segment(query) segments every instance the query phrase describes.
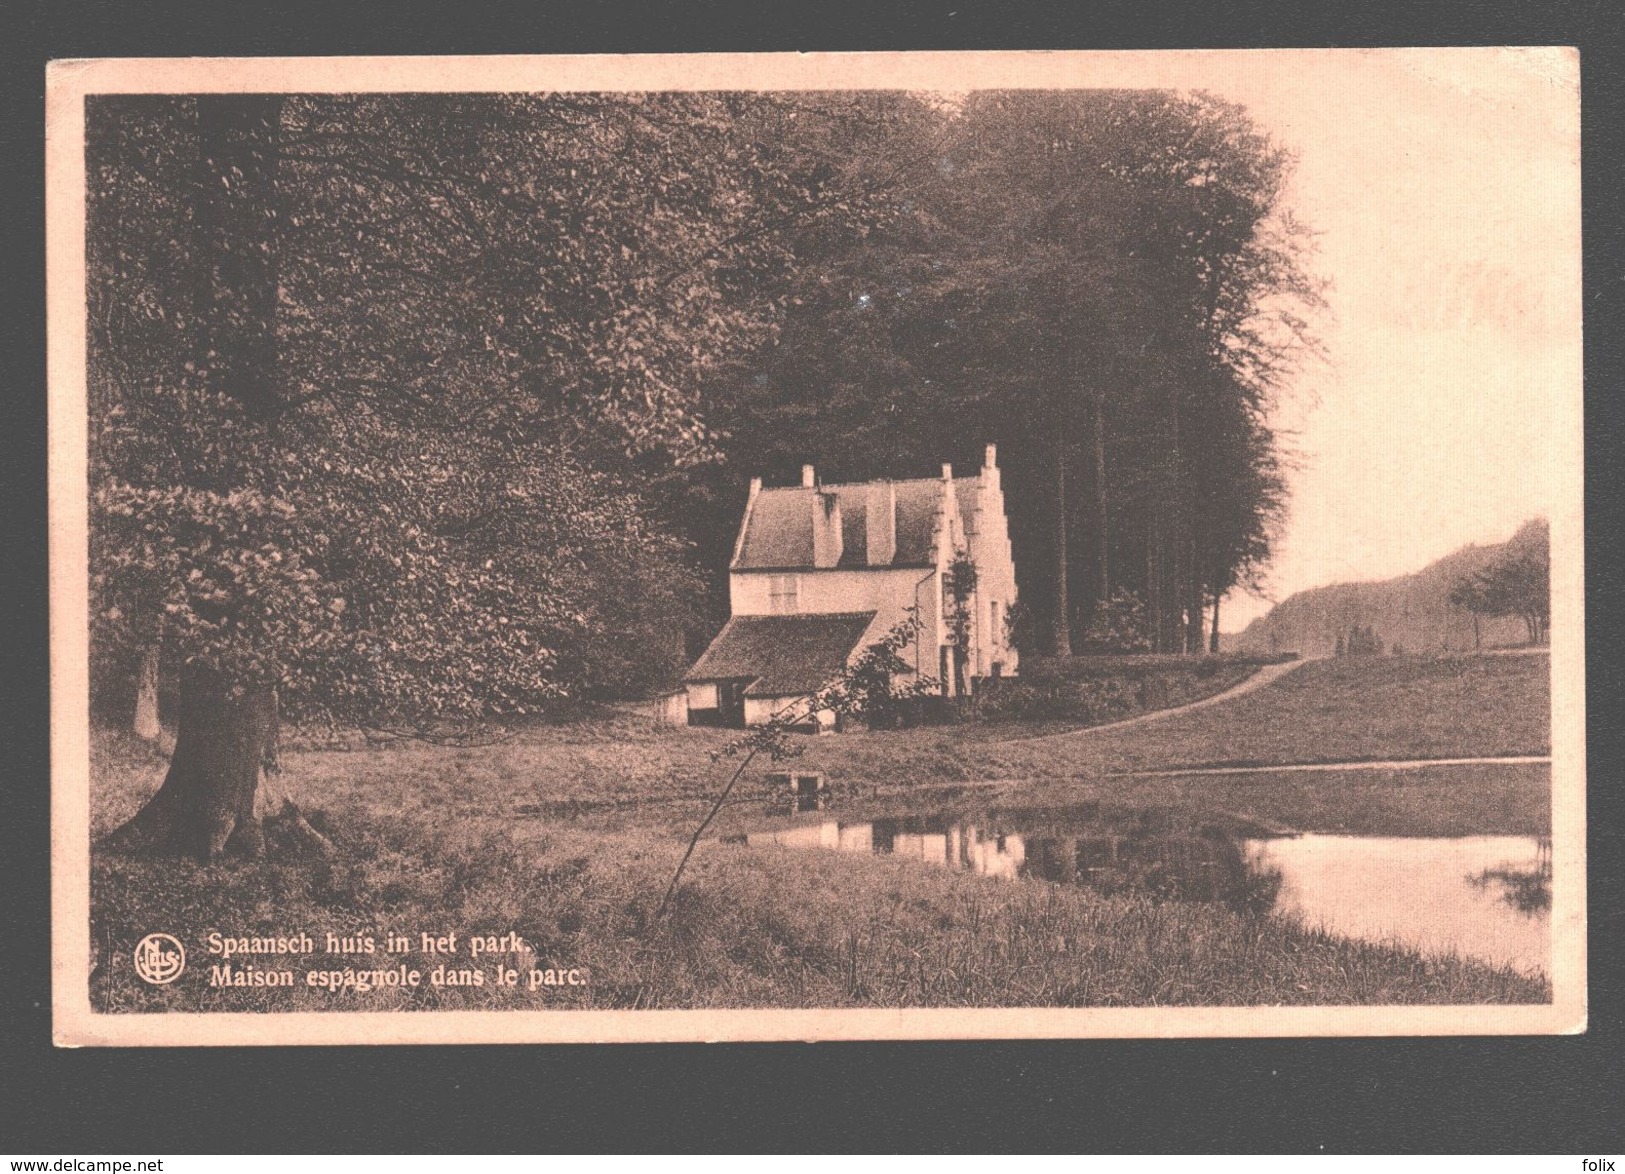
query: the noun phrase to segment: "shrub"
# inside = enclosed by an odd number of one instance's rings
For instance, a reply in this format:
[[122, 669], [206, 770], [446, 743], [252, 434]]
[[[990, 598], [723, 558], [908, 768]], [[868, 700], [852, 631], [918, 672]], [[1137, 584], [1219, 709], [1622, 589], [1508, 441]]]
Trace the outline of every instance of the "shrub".
[[1121, 678], [1098, 679], [1059, 679], [1036, 682], [1016, 682], [980, 692], [972, 699], [967, 715], [974, 720], [997, 721], [1029, 721], [1062, 720], [1096, 724], [1140, 712], [1143, 702], [1138, 684]]
[[1144, 602], [1135, 594], [1119, 588], [1107, 599], [1097, 602], [1089, 625], [1083, 633], [1081, 645], [1083, 651], [1095, 653], [1128, 653], [1148, 651], [1150, 647], [1149, 628]]

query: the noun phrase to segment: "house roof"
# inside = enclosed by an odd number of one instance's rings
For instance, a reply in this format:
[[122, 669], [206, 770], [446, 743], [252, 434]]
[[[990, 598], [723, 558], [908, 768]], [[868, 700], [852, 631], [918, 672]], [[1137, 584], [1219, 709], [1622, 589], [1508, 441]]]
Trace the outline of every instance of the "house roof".
[[[842, 569], [867, 568], [867, 512], [870, 490], [886, 484], [880, 481], [805, 487], [761, 489], [748, 512], [735, 570], [789, 570], [814, 568], [813, 535], [813, 494], [834, 494], [839, 505], [842, 522], [842, 554], [837, 566]], [[934, 536], [943, 500], [942, 481], [934, 478], [892, 481], [896, 497], [896, 543], [894, 557], [885, 567], [927, 567], [935, 564]], [[966, 483], [974, 487], [974, 477]]]
[[754, 678], [745, 695], [751, 697], [797, 696], [819, 690], [840, 674], [876, 613], [870, 612], [817, 615], [733, 616], [684, 678], [688, 681]]
[[813, 539], [812, 488], [775, 488], [760, 490], [747, 512], [746, 529], [735, 566], [741, 568], [787, 568], [813, 565]]

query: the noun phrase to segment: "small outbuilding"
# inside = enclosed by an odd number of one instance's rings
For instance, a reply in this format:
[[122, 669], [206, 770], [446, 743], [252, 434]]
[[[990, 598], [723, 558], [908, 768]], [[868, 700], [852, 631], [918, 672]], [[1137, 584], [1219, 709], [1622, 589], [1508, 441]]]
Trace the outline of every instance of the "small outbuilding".
[[832, 726], [835, 717], [796, 711], [797, 706], [839, 676], [849, 659], [857, 654], [876, 615], [875, 611], [821, 615], [749, 615], [732, 617], [687, 675], [690, 723], [739, 726], [762, 723], [777, 713]]

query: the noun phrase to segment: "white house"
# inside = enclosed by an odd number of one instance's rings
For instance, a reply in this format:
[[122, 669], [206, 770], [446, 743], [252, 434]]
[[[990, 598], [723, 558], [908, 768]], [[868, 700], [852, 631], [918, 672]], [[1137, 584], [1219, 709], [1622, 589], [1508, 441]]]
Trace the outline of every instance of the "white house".
[[[1016, 584], [995, 447], [989, 444], [978, 476], [956, 479], [946, 463], [940, 478], [820, 485], [812, 466], [804, 466], [801, 486], [766, 488], [753, 479], [730, 569], [731, 618], [685, 677], [690, 724], [741, 726], [760, 722], [777, 713], [805, 714], [810, 696], [831, 682], [868, 647], [916, 612], [922, 624], [913, 643], [900, 654], [912, 667], [902, 681], [921, 675], [940, 681], [944, 693], [961, 692], [958, 661], [963, 659], [966, 690], [979, 678], [1013, 675], [1018, 667], [1006, 620], [1016, 600]], [[968, 648], [963, 658], [954, 657], [954, 603], [949, 590], [949, 569], [961, 551], [976, 565], [976, 587], [968, 601]], [[833, 714], [815, 715], [821, 728], [833, 724]]]

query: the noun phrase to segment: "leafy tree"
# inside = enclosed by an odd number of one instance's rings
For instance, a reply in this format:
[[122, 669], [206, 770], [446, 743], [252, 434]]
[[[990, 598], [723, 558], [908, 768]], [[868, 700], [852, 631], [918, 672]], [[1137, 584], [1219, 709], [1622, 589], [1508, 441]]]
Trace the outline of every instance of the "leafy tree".
[[642, 671], [631, 644], [660, 629], [685, 591], [678, 547], [655, 526], [635, 480], [645, 467], [700, 462], [714, 447], [691, 388], [725, 354], [772, 336], [793, 234], [848, 215], [852, 205], [821, 176], [739, 130], [756, 97], [668, 95], [101, 98], [89, 106], [94, 641], [100, 662], [157, 640], [180, 678], [176, 748], [161, 792], [111, 839], [116, 846], [213, 854], [260, 847], [267, 763], [280, 714], [444, 736], [478, 722], [511, 720], [583, 689], [625, 686]]
[[1450, 589], [1448, 599], [1451, 606], [1464, 609], [1472, 615], [1473, 624], [1474, 652], [1481, 650], [1481, 630], [1480, 617], [1490, 612], [1490, 605], [1483, 587], [1476, 575], [1470, 575], [1457, 580]]
[[1071, 651], [1075, 619], [1122, 587], [1145, 598], [1155, 648], [1200, 650], [1204, 615], [1230, 587], [1255, 581], [1266, 560], [1286, 492], [1268, 411], [1314, 343], [1306, 319], [1320, 292], [1301, 265], [1307, 237], [1280, 206], [1290, 160], [1253, 128], [1240, 108], [1198, 95], [1082, 91], [974, 94], [958, 105], [924, 105], [873, 142], [890, 157], [923, 161], [893, 179], [890, 216], [854, 246], [806, 257], [782, 334], [773, 347], [728, 372], [719, 396], [727, 429], [770, 477], [809, 458], [841, 478], [930, 472], [943, 457], [972, 463], [987, 440], [1000, 443], [1023, 598], [1046, 617], [1051, 647]]
[[1205, 95], [1134, 94], [1111, 125], [1125, 136], [1114, 141], [1107, 166], [1142, 197], [1133, 240], [1154, 304], [1148, 335], [1171, 372], [1165, 394], [1149, 400], [1160, 420], [1141, 434], [1153, 438], [1145, 513], [1148, 603], [1154, 619], [1154, 646], [1161, 650], [1200, 650], [1204, 596], [1216, 597], [1262, 564], [1283, 498], [1274, 439], [1266, 418], [1275, 396], [1288, 386], [1304, 356], [1317, 350], [1305, 315], [1320, 305], [1320, 288], [1303, 267], [1307, 234], [1279, 203], [1292, 160], [1253, 126], [1243, 108]]
[[1521, 527], [1498, 556], [1477, 573], [1462, 578], [1452, 586], [1449, 597], [1451, 604], [1469, 611], [1474, 617], [1475, 649], [1479, 643], [1479, 616], [1516, 616], [1524, 622], [1529, 644], [1539, 644], [1547, 640], [1550, 611], [1550, 577], [1549, 526], [1544, 520], [1536, 520]]
[[976, 590], [979, 575], [975, 562], [965, 550], [957, 550], [948, 570], [944, 583], [950, 639], [953, 648], [954, 680], [956, 693], [961, 696], [966, 694], [972, 623], [970, 602]]

